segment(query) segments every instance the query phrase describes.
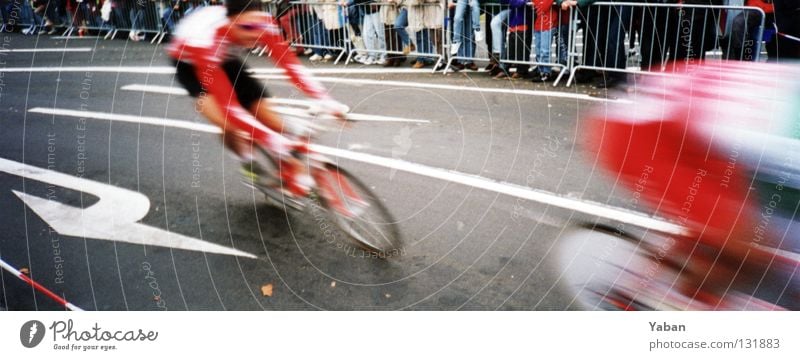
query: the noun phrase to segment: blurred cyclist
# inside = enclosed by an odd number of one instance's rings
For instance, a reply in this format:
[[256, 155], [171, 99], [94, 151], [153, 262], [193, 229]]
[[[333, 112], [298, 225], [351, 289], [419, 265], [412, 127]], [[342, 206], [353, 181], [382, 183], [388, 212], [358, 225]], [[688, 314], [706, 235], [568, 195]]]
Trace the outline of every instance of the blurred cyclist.
[[[259, 10], [260, 0], [226, 0], [226, 6], [209, 6], [195, 11], [179, 23], [167, 51], [176, 65], [176, 78], [196, 100], [196, 110], [222, 129], [224, 144], [237, 155], [245, 166], [245, 176], [256, 177], [246, 165], [253, 159], [251, 142], [254, 129], [263, 129], [262, 124], [268, 126], [268, 139], [254, 139], [263, 142], [267, 149], [281, 155], [288, 155], [292, 142], [282, 136], [281, 132], [295, 133], [299, 130], [291, 123], [285, 123], [273, 112], [268, 93], [263, 84], [250, 75], [248, 69], [238, 55], [248, 49], [263, 46], [268, 47], [271, 59], [287, 73], [290, 82], [294, 84], [308, 96], [317, 100], [314, 110], [343, 119], [348, 107], [331, 99], [322, 85], [314, 79], [300, 63], [281, 35], [280, 29], [269, 14]], [[281, 156], [284, 161], [293, 161], [287, 156]]]
[[[795, 220], [800, 202], [800, 100], [800, 67], [742, 62], [729, 62], [691, 67], [675, 66], [679, 73], [669, 77], [647, 78], [637, 85], [632, 104], [616, 104], [595, 114], [586, 132], [601, 165], [615, 174], [621, 184], [638, 192], [642, 200], [656, 210], [657, 215], [666, 217], [691, 230], [694, 236], [676, 242], [671, 250], [676, 267], [681, 273], [681, 283], [675, 284], [682, 294], [711, 307], [736, 308], [726, 302], [743, 300], [735, 294], [749, 294], [789, 309], [800, 308], [800, 260], [800, 221]], [[641, 178], [644, 171], [649, 173], [646, 184], [642, 186]]]

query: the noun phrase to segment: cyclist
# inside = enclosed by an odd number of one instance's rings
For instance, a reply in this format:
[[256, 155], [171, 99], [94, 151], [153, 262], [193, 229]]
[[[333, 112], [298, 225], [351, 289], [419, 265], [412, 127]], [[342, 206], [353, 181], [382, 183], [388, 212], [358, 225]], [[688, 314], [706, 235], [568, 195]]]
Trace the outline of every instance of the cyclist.
[[[285, 71], [290, 81], [308, 96], [317, 100], [313, 108], [318, 112], [332, 115], [340, 119], [349, 111], [348, 107], [331, 99], [322, 85], [314, 79], [302, 65], [281, 36], [280, 28], [269, 14], [259, 9], [260, 2], [256, 0], [227, 0], [224, 6], [209, 6], [195, 11], [180, 22], [167, 50], [176, 68], [176, 78], [196, 100], [196, 110], [223, 130], [223, 143], [242, 160], [245, 175], [252, 178], [256, 177], [252, 169], [252, 141], [259, 141], [283, 160], [293, 165], [301, 165], [289, 156], [293, 142], [280, 134], [285, 132], [295, 134], [301, 130], [294, 124], [284, 122], [272, 109], [268, 92], [262, 84], [250, 75], [248, 69], [237, 53], [260, 46], [267, 47], [272, 60]], [[310, 186], [310, 177], [294, 179], [305, 186]], [[254, 133], [267, 133], [266, 138], [252, 139]]]
[[[771, 303], [790, 309], [800, 308], [800, 276], [797, 259], [800, 248], [800, 232], [795, 231], [797, 225], [796, 212], [800, 203], [797, 159], [796, 154], [800, 153], [799, 107], [796, 102], [800, 89], [800, 67], [740, 62], [723, 62], [692, 67], [677, 65], [674, 76], [645, 79], [637, 87], [634, 105], [616, 105], [597, 112], [586, 130], [589, 135], [590, 148], [597, 152], [600, 165], [614, 174], [619, 183], [638, 192], [642, 201], [656, 209], [658, 215], [671, 219], [691, 230], [695, 236], [677, 241], [671, 251], [682, 276], [677, 286], [682, 294], [712, 307], [729, 308], [737, 299], [735, 290], [743, 289]], [[643, 170], [648, 172], [646, 183], [641, 182]]]

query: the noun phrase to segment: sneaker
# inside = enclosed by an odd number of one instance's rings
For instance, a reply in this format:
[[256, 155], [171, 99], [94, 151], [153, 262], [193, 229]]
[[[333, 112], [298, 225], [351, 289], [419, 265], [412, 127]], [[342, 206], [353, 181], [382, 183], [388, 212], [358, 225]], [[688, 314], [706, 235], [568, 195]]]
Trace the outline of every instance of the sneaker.
[[313, 62], [320, 61], [324, 58], [318, 54], [314, 54], [308, 59]]
[[367, 57], [364, 61], [363, 64], [367, 65], [371, 65], [375, 63], [376, 61], [375, 59], [371, 57]]
[[483, 42], [485, 39], [484, 32], [481, 30], [478, 30], [474, 31], [475, 36], [474, 39], [476, 43], [481, 42]]
[[404, 46], [402, 51], [403, 53], [403, 55], [407, 55], [410, 53], [415, 51], [416, 49], [414, 44], [413, 43], [407, 44], [409, 45]]
[[21, 34], [28, 35], [33, 34], [33, 33], [35, 29], [32, 25], [31, 27], [26, 28], [21, 31], [23, 33]]
[[461, 62], [453, 61], [449, 67], [455, 71], [459, 71], [464, 69], [465, 67], [465, 65], [460, 63]]
[[456, 55], [458, 54], [458, 51], [460, 47], [461, 43], [454, 43], [452, 44], [451, 45], [451, 50], [450, 48], [451, 55], [455, 56]]
[[324, 61], [328, 61], [332, 59], [333, 59], [333, 55], [329, 53], [327, 54], [325, 54], [323, 58]]
[[387, 62], [386, 58], [378, 58], [374, 63], [374, 64], [381, 65], [385, 65]]
[[311, 49], [304, 49], [306, 50], [302, 53], [307, 56], [312, 54], [313, 52], [313, 50]]
[[473, 62], [472, 62], [465, 64], [465, 68], [472, 71], [478, 71], [479, 69], [477, 65]]
[[366, 56], [362, 54], [358, 54], [352, 59], [355, 61], [359, 63], [364, 64], [366, 63], [367, 58]]

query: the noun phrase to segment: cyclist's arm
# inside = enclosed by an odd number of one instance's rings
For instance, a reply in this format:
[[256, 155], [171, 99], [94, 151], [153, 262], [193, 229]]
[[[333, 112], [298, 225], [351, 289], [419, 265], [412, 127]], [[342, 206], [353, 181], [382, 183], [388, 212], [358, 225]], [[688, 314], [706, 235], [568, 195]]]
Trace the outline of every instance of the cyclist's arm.
[[273, 26], [266, 30], [259, 40], [260, 43], [270, 49], [270, 57], [275, 64], [284, 69], [290, 80], [294, 85], [308, 96], [315, 99], [322, 100], [329, 100], [330, 98], [324, 86], [315, 79], [300, 62], [294, 52], [292, 52], [288, 44], [281, 36], [280, 30], [271, 18], [269, 20]]

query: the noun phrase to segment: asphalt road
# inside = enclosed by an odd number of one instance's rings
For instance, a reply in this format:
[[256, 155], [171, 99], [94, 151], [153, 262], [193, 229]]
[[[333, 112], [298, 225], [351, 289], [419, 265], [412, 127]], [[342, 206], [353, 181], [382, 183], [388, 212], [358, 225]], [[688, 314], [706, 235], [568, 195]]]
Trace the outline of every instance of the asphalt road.
[[[267, 206], [262, 196], [239, 183], [236, 164], [224, 150], [217, 135], [205, 131], [111, 119], [108, 114], [176, 120], [204, 125], [188, 96], [122, 89], [131, 85], [176, 87], [161, 46], [121, 41], [4, 35], [2, 49], [56, 49], [51, 52], [0, 51], [0, 158], [7, 160], [0, 172], [0, 257], [17, 268], [28, 268], [34, 278], [71, 302], [87, 310], [299, 310], [321, 309], [554, 310], [573, 309], [572, 300], [559, 284], [560, 272], [553, 259], [560, 237], [578, 221], [595, 220], [594, 216], [494, 191], [499, 185], [510, 183], [527, 190], [582, 202], [635, 209], [627, 193], [608, 180], [582, 146], [581, 117], [609, 101], [586, 97], [584, 87], [553, 87], [525, 82], [496, 81], [481, 73], [433, 74], [426, 72], [389, 72], [380, 67], [310, 64], [324, 79], [333, 97], [351, 106], [356, 113], [425, 120], [421, 122], [361, 122], [320, 137], [320, 145], [418, 164], [427, 170], [415, 173], [344, 158], [338, 162], [374, 188], [397, 219], [405, 242], [403, 255], [386, 260], [370, 258], [347, 244], [326, 241], [313, 216], [291, 215]], [[3, 271], [0, 306], [13, 310], [58, 310], [56, 304]], [[121, 195], [102, 211], [71, 212], [54, 210], [47, 222], [22, 199], [28, 194], [64, 206], [87, 209], [104, 202], [102, 190]], [[273, 76], [271, 63], [262, 58], [250, 58], [248, 64], [261, 70], [275, 97], [303, 99], [291, 85]], [[121, 222], [138, 211], [144, 215], [130, 231], [92, 239], [93, 230], [114, 221]], [[188, 250], [186, 243], [196, 240], [243, 252], [255, 257]], [[478, 176], [483, 188], [435, 178], [436, 171]], [[32, 166], [39, 177], [20, 172], [21, 164]], [[67, 110], [100, 113], [96, 116], [68, 115]], [[75, 236], [54, 230], [58, 226], [74, 228]], [[109, 240], [114, 237], [133, 239], [141, 244]], [[271, 297], [262, 294], [262, 286], [272, 285]]]

